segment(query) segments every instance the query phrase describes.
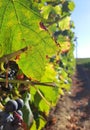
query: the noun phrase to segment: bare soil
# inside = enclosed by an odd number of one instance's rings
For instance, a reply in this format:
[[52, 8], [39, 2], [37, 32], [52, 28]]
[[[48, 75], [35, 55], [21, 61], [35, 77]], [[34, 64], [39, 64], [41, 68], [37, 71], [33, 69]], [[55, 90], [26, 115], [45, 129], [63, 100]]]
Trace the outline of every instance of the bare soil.
[[72, 84], [71, 91], [63, 96], [63, 97], [59, 99], [58, 103], [55, 108], [53, 108], [50, 112], [50, 114], [47, 120], [47, 123], [44, 129], [43, 127], [43, 130], [90, 130], [90, 79], [90, 70], [80, 65], [77, 65], [75, 74], [72, 78]]

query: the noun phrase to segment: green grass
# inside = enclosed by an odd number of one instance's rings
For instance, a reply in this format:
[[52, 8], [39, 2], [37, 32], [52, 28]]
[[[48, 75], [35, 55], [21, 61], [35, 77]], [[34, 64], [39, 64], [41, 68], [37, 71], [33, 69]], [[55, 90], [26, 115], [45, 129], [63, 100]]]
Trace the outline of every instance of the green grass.
[[84, 65], [82, 66], [90, 68], [90, 58], [77, 58], [76, 61], [77, 66], [79, 64], [80, 65]]
[[90, 58], [78, 58], [76, 59], [78, 64], [83, 64], [90, 63]]

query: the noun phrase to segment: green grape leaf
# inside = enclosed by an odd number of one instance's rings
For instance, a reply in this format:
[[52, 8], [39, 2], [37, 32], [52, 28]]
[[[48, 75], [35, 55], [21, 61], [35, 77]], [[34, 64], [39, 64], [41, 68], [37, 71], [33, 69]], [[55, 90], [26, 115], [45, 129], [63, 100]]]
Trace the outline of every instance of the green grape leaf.
[[37, 129], [37, 124], [36, 126], [37, 122], [34, 121], [34, 122], [31, 128], [29, 129], [32, 130], [40, 130], [44, 127], [42, 126], [45, 126], [46, 122], [44, 118], [41, 116], [40, 115], [38, 120], [37, 118], [38, 122], [38, 127]]
[[64, 95], [64, 91], [60, 88], [59, 90], [59, 94], [62, 95]]
[[70, 17], [68, 16], [66, 17], [59, 22], [59, 26], [62, 31], [67, 30], [71, 29], [70, 28]]
[[62, 11], [61, 7], [62, 6], [58, 5], [54, 7], [55, 12], [59, 15], [61, 15]]
[[71, 10], [69, 11], [73, 11], [75, 7], [75, 3], [72, 1], [70, 1], [68, 5], [68, 8]]
[[48, 116], [50, 108], [51, 106], [46, 102], [48, 102], [53, 106], [57, 105], [56, 104], [59, 93], [59, 89], [57, 88], [53, 88], [41, 86], [38, 86], [39, 91], [40, 91], [46, 100], [46, 101], [38, 94], [40, 93], [36, 93], [38, 92], [32, 87], [30, 91], [30, 92], [32, 96], [32, 103], [33, 101], [36, 107], [37, 108], [41, 111], [45, 112]]
[[[32, 96], [32, 97], [31, 101], [34, 102], [35, 107], [39, 110], [44, 112], [48, 115], [50, 108], [50, 107], [43, 99], [39, 94], [38, 92], [37, 94], [37, 90], [36, 92], [35, 88], [32, 87], [30, 91], [30, 92]], [[44, 97], [45, 92], [43, 90], [42, 92], [39, 90], [41, 92]], [[37, 88], [39, 89], [39, 87]], [[42, 87], [43, 87], [43, 86], [42, 85]], [[39, 98], [36, 98], [37, 97]], [[48, 99], [47, 98], [47, 100], [48, 100]]]
[[26, 75], [29, 77], [40, 80], [44, 72], [46, 63], [48, 60], [46, 59], [46, 55], [50, 56], [54, 54], [56, 50], [56, 46], [54, 41], [48, 32], [44, 30], [40, 27], [41, 18], [40, 13], [35, 10], [36, 9], [36, 5], [34, 9], [34, 5], [33, 8], [29, 8], [29, 6], [30, 2], [26, 0], [19, 1], [17, 0], [13, 1], [7, 0], [6, 4], [3, 0], [1, 0], [1, 6], [0, 11], [1, 15], [0, 20], [1, 18], [0, 26], [0, 30], [1, 34], [0, 35], [0, 49], [1, 51], [0, 56], [2, 56], [10, 53], [20, 49], [26, 46], [30, 47], [29, 48], [27, 54], [22, 54], [20, 60], [17, 62], [20, 68], [24, 73]]
[[[45, 98], [47, 101], [46, 101], [42, 98], [40, 97], [39, 92], [38, 94], [33, 86], [32, 86], [30, 90], [30, 92], [32, 96], [32, 100], [37, 108], [39, 108], [39, 110], [43, 110], [42, 111], [47, 113], [47, 115], [50, 109], [49, 103], [48, 105], [47, 102], [49, 102], [52, 106], [56, 104], [58, 98], [59, 92], [59, 88], [57, 86], [55, 87], [50, 87], [46, 86], [48, 87], [42, 86], [37, 86], [37, 87], [41, 93]], [[54, 68], [53, 63], [52, 65], [51, 63], [47, 65], [46, 70], [43, 76], [42, 77], [41, 81], [44, 82], [50, 82], [57, 83], [56, 85], [58, 85], [58, 81], [57, 82], [58, 78], [57, 80], [57, 74]]]
[[[5, 59], [14, 60], [18, 65], [20, 70], [26, 75], [24, 81], [20, 82], [27, 83], [31, 83], [25, 80], [30, 78], [31, 82], [35, 83], [37, 84], [28, 84], [28, 89], [30, 89], [30, 92], [25, 89], [25, 92], [22, 96], [18, 87], [15, 89], [18, 97], [21, 96], [23, 99], [25, 104], [22, 109], [24, 121], [31, 130], [41, 130], [46, 123], [42, 115], [43, 112], [48, 116], [51, 106], [55, 106], [60, 96], [60, 95], [64, 95], [64, 89], [69, 91], [71, 83], [70, 77], [74, 70], [75, 63], [73, 54], [74, 46], [73, 44], [74, 34], [71, 29], [75, 26], [71, 22], [70, 15], [75, 6], [73, 1], [63, 0], [7, 0], [0, 0], [0, 58], [0, 62], [5, 62]], [[33, 109], [34, 106], [37, 111], [37, 117], [38, 118], [34, 117], [34, 122], [31, 128], [30, 127], [32, 123], [34, 113], [32, 113], [31, 108]], [[21, 51], [18, 60], [14, 57], [18, 56], [15, 52], [22, 50], [22, 48], [28, 48], [24, 51]], [[50, 84], [55, 84], [51, 86], [45, 85], [50, 83]], [[7, 58], [8, 55], [13, 59]], [[14, 53], [13, 57], [9, 55]], [[14, 94], [10, 95], [14, 98]], [[5, 57], [3, 61], [2, 57]], [[16, 79], [11, 81], [17, 81]], [[35, 112], [35, 110], [32, 111]]]
[[44, 19], [48, 19], [49, 15], [51, 11], [52, 10], [53, 10], [52, 6], [51, 5], [47, 5], [47, 6], [42, 7], [41, 11], [42, 9], [42, 15]]

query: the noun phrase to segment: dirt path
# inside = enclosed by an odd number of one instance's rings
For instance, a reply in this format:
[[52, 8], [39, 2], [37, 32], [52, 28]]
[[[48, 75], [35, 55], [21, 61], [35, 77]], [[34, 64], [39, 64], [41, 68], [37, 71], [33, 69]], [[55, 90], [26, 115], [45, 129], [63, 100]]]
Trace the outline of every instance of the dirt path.
[[77, 66], [77, 70], [75, 75], [73, 76], [72, 80], [73, 80], [71, 92], [66, 95], [60, 99], [56, 107], [51, 110], [50, 115], [48, 119], [48, 122], [46, 126], [43, 130], [90, 130], [90, 80], [89, 82], [90, 75], [90, 71], [84, 70], [84, 69], [81, 65]]

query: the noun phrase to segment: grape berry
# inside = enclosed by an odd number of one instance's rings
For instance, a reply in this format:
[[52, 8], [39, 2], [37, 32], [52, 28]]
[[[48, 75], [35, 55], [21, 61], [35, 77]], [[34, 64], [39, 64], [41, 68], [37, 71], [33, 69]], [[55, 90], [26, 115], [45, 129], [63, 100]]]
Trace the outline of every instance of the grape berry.
[[[20, 110], [24, 105], [24, 103], [22, 99], [18, 99], [14, 100], [10, 100], [5, 104], [4, 109], [5, 110], [0, 110], [0, 130], [8, 130], [6, 129], [12, 130], [16, 130], [20, 127], [22, 127], [23, 118], [23, 114], [21, 110]], [[23, 127], [22, 130], [24, 130]]]
[[5, 111], [8, 112], [12, 112], [17, 110], [18, 109], [18, 105], [16, 101], [14, 100], [10, 100], [6, 103], [5, 107]]
[[[13, 92], [13, 89], [15, 85], [12, 83], [7, 82], [10, 80], [16, 79], [17, 72], [19, 71], [19, 68], [16, 62], [14, 61], [9, 61], [8, 63], [4, 63], [3, 68], [4, 66], [5, 71], [0, 70], [0, 78], [2, 79], [6, 79], [7, 83], [5, 82], [0, 82], [0, 90], [4, 93], [5, 91], [6, 95], [7, 95]], [[3, 100], [3, 96], [2, 94], [2, 99], [0, 99], [0, 101]]]
[[22, 99], [16, 99], [16, 101], [18, 105], [18, 110], [22, 108], [24, 105], [24, 103]]
[[[14, 80], [26, 80], [29, 78], [27, 77], [22, 73], [20, 73], [21, 70], [19, 68], [16, 62], [14, 61], [10, 61], [6, 64], [5, 62], [3, 68], [5, 69], [4, 71], [0, 70], [0, 77], [1, 79], [5, 79], [7, 81], [5, 82], [0, 82], [0, 102], [4, 102], [3, 103], [8, 99], [7, 97], [14, 99], [17, 95], [17, 90], [18, 90], [21, 95], [27, 91], [27, 89], [25, 85], [24, 84], [20, 84], [19, 86], [18, 85], [17, 83], [12, 83], [9, 81]], [[28, 125], [26, 124], [28, 123], [24, 123], [24, 116], [22, 110], [24, 109], [22, 109], [24, 105], [24, 103], [22, 99], [19, 98], [15, 100], [9, 100], [4, 106], [4, 110], [0, 110], [0, 130], [27, 130]], [[18, 89], [17, 87], [17, 86], [18, 86]], [[25, 87], [22, 87], [23, 86]]]

